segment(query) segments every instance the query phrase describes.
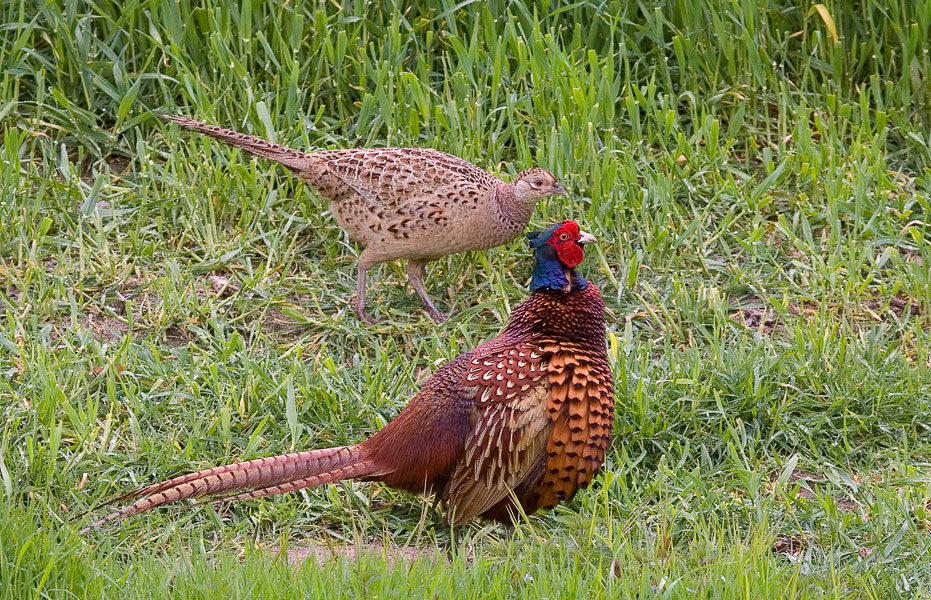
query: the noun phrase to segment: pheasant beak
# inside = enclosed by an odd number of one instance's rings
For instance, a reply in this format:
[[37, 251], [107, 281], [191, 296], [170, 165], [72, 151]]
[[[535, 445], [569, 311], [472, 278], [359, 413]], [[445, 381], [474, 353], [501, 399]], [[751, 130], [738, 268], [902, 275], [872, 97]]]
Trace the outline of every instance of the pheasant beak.
[[583, 230], [579, 230], [580, 238], [577, 243], [579, 245], [584, 245], [584, 244], [596, 242], [597, 240], [593, 235]]
[[565, 188], [558, 183], [554, 183], [552, 189], [552, 193], [555, 194], [564, 196], [568, 197], [569, 195]]

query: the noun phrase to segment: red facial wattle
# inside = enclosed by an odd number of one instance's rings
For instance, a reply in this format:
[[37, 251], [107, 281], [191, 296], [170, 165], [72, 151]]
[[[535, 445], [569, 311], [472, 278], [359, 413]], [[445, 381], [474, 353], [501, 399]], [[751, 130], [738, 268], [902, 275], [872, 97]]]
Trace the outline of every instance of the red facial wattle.
[[561, 262], [570, 268], [574, 268], [580, 264], [584, 258], [583, 248], [576, 243], [581, 237], [578, 225], [573, 221], [565, 221], [563, 225], [554, 231], [547, 242], [550, 245], [555, 249]]

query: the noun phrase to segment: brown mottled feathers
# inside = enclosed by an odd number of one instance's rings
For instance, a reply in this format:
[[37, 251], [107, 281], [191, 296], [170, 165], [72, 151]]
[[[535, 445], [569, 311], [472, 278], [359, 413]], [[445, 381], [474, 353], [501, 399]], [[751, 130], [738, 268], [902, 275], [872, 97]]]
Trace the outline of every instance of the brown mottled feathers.
[[352, 239], [366, 247], [358, 259], [356, 310], [362, 320], [373, 322], [364, 308], [365, 273], [379, 263], [407, 258], [409, 280], [436, 321], [445, 320], [428, 295], [422, 281], [426, 263], [451, 253], [491, 248], [511, 241], [524, 230], [538, 200], [553, 194], [567, 194], [550, 173], [542, 169], [528, 169], [508, 184], [470, 162], [441, 151], [416, 148], [373, 148], [328, 150], [306, 153], [251, 136], [178, 116], [161, 115], [166, 119], [287, 167], [329, 202], [330, 213]]
[[453, 472], [448, 492], [449, 513], [455, 525], [484, 512], [508, 495], [529, 473], [546, 447], [552, 424], [545, 413], [550, 386], [544, 384], [506, 400], [494, 398], [477, 402], [473, 409], [475, 414], [473, 428], [466, 442], [464, 455]]
[[440, 367], [399, 415], [368, 440], [356, 445], [277, 456], [210, 469], [158, 483], [112, 500], [142, 499], [91, 524], [84, 531], [181, 499], [206, 496], [220, 502], [263, 497], [349, 478], [376, 480], [413, 493], [433, 492], [447, 497], [450, 519], [457, 525], [476, 515], [502, 520], [513, 518], [515, 497], [526, 514], [571, 498], [578, 489], [587, 485], [604, 462], [613, 420], [613, 383], [606, 353], [604, 306], [599, 290], [591, 283], [584, 290], [569, 292], [544, 290], [535, 292], [516, 308], [500, 336]]
[[259, 156], [279, 163], [295, 172], [325, 198], [332, 199], [350, 195], [346, 187], [363, 197], [386, 206], [397, 206], [403, 204], [405, 198], [431, 193], [440, 186], [470, 184], [475, 191], [489, 191], [503, 181], [471, 163], [453, 155], [432, 149], [414, 148], [364, 148], [327, 150], [305, 153], [255, 137], [178, 116], [162, 115], [166, 119], [179, 123], [185, 127], [215, 138]]

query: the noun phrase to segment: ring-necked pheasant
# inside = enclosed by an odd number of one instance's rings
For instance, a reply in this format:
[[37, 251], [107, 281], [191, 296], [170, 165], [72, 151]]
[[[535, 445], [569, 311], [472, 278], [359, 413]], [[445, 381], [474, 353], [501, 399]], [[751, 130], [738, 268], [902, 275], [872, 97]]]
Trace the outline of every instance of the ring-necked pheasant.
[[321, 196], [330, 201], [330, 212], [352, 239], [365, 247], [358, 260], [356, 311], [362, 320], [373, 323], [365, 310], [366, 272], [375, 266], [386, 261], [406, 259], [409, 280], [435, 321], [442, 322], [449, 316], [438, 310], [426, 291], [423, 280], [427, 263], [451, 253], [485, 249], [508, 243], [523, 232], [538, 201], [553, 194], [568, 194], [549, 171], [535, 167], [522, 172], [509, 183], [458, 157], [432, 149], [402, 148], [374, 148], [329, 150], [305, 153], [258, 138], [177, 116], [161, 115], [188, 128], [283, 165], [295, 173]]
[[396, 418], [369, 439], [359, 444], [257, 459], [184, 475], [130, 492], [107, 503], [142, 498], [88, 526], [81, 533], [156, 507], [193, 497], [213, 496], [208, 502], [226, 502], [279, 494], [350, 478], [374, 480], [415, 493], [432, 492], [447, 498], [449, 522], [457, 525], [476, 515], [504, 521], [514, 514], [511, 490], [527, 514], [571, 498], [578, 489], [588, 484], [603, 462], [613, 428], [613, 381], [606, 354], [605, 310], [600, 291], [573, 270], [584, 259], [582, 244], [595, 239], [569, 220], [528, 235], [536, 256], [529, 297], [515, 309], [501, 335], [441, 367]]

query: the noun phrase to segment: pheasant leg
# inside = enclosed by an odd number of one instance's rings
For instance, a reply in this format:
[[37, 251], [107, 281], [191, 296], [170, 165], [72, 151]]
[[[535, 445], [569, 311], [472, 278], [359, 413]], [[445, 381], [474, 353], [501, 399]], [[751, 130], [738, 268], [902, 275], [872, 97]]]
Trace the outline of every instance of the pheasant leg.
[[409, 259], [407, 263], [407, 272], [410, 282], [422, 300], [426, 307], [428, 313], [438, 325], [447, 320], [451, 313], [443, 313], [439, 311], [430, 297], [427, 292], [423, 282], [423, 278], [427, 261], [419, 260]]
[[366, 274], [375, 264], [366, 258], [364, 250], [357, 262], [357, 292], [355, 300], [355, 310], [360, 320], [370, 325], [375, 325], [378, 321], [366, 313], [365, 306]]

